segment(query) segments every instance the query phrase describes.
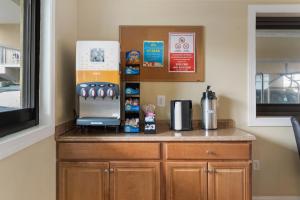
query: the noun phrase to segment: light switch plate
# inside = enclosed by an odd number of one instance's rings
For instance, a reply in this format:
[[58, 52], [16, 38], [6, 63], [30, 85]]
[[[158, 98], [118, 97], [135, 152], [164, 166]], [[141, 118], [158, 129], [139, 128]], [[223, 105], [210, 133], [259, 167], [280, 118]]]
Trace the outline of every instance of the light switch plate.
[[158, 95], [157, 98], [157, 106], [160, 107], [165, 107], [165, 96], [163, 95]]

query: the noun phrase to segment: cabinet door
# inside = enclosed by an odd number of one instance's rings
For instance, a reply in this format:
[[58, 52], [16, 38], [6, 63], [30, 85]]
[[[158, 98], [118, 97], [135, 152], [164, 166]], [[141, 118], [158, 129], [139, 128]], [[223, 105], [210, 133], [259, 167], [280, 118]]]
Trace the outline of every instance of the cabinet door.
[[94, 163], [90, 162], [79, 163], [77, 162], [71, 163], [73, 162], [60, 162], [59, 165], [59, 169], [58, 173], [59, 181], [58, 185], [59, 195], [59, 200], [108, 200], [109, 175], [109, 163], [107, 162], [100, 163], [98, 162]]
[[110, 162], [110, 169], [111, 172], [110, 177], [110, 194], [111, 200], [160, 200], [160, 162]]
[[167, 200], [207, 200], [207, 162], [166, 162], [166, 194]]
[[208, 200], [251, 200], [251, 196], [250, 163], [248, 162], [208, 162]]

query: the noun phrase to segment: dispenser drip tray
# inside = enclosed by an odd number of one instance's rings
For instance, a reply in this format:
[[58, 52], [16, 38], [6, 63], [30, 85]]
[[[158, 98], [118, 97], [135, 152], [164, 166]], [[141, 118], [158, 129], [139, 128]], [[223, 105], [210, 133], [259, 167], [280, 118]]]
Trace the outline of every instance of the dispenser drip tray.
[[76, 120], [76, 124], [80, 126], [119, 126], [120, 124], [120, 119], [116, 118], [102, 117], [81, 117], [83, 118], [79, 118]]

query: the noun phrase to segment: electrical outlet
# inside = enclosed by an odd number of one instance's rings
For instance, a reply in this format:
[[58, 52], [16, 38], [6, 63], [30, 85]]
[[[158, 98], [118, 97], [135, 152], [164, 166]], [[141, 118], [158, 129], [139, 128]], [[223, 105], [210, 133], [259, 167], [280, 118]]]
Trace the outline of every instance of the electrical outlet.
[[165, 96], [161, 95], [158, 95], [157, 98], [157, 106], [160, 107], [165, 107]]
[[256, 171], [260, 170], [260, 161], [258, 160], [253, 160], [253, 170], [257, 170]]

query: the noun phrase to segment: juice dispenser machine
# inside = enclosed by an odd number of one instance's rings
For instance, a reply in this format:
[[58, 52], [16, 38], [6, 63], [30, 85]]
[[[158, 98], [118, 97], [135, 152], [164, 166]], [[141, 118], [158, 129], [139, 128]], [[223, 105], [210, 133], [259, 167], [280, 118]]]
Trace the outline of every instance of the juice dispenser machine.
[[119, 72], [120, 64], [120, 46], [118, 41], [78, 41], [76, 47], [76, 92], [79, 99], [78, 102], [78, 117], [75, 123], [80, 126], [120, 126], [120, 70]]

